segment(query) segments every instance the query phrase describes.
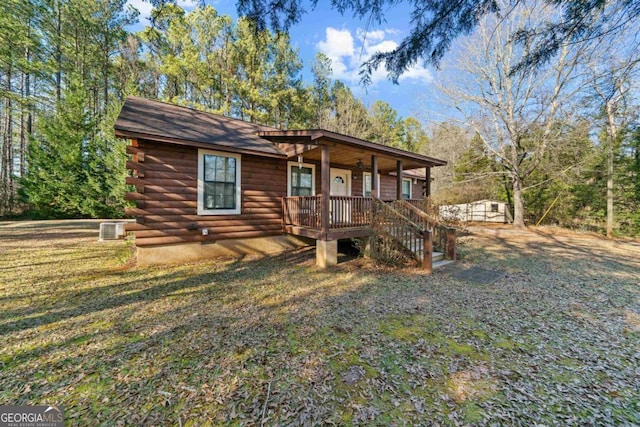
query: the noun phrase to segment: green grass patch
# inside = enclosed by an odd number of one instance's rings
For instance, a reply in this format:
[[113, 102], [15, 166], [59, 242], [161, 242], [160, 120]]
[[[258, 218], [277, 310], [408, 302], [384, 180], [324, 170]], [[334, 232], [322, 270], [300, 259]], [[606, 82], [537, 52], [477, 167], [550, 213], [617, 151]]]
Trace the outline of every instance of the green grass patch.
[[381, 333], [391, 338], [403, 341], [414, 342], [420, 339], [433, 339], [440, 336], [436, 329], [438, 324], [424, 315], [413, 315], [401, 316], [397, 315], [385, 318], [380, 321], [378, 327]]

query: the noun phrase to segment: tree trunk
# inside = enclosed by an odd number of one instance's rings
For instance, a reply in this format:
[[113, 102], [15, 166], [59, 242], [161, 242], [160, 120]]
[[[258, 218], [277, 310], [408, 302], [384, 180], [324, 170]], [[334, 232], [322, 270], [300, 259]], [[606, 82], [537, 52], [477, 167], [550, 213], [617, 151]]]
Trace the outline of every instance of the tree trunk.
[[102, 115], [106, 116], [108, 111], [109, 103], [109, 96], [110, 58], [109, 54], [110, 52], [110, 28], [106, 25], [104, 37], [103, 56], [102, 60], [103, 62], [102, 66], [103, 80], [103, 107], [101, 111]]
[[62, 25], [61, 21], [62, 17], [62, 6], [59, 1], [55, 3], [57, 8], [56, 37], [56, 52], [55, 56], [56, 64], [55, 79], [55, 83], [56, 101], [59, 103], [61, 99], [61, 92], [62, 70], [62, 50], [61, 46], [62, 40]]
[[[0, 185], [4, 194], [3, 195], [0, 207], [0, 214], [4, 214], [11, 213], [13, 206], [13, 201], [15, 192], [13, 170], [13, 132], [12, 121], [13, 109], [11, 97], [10, 95], [5, 98], [3, 137], [3, 151], [2, 156], [3, 160], [2, 171], [2, 175], [0, 179]], [[8, 94], [12, 94], [12, 70], [10, 64], [5, 75], [6, 81], [5, 88]]]
[[514, 212], [513, 223], [514, 227], [519, 228], [525, 228], [524, 219], [524, 203], [523, 198], [522, 183], [520, 178], [518, 175], [514, 175], [512, 179], [513, 185], [513, 196]]
[[615, 122], [615, 115], [613, 101], [608, 101], [606, 105], [609, 133], [607, 152], [607, 193], [606, 197], [607, 203], [606, 234], [607, 239], [612, 237], [614, 217], [614, 196], [613, 192], [614, 170], [614, 146], [617, 136], [617, 128]]

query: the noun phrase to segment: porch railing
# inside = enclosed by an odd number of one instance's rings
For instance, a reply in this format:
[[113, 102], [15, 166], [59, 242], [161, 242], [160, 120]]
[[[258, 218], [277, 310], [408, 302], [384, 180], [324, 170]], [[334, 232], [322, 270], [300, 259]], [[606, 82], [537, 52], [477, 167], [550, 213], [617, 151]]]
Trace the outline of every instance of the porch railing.
[[295, 196], [293, 197], [283, 197], [283, 220], [285, 225], [290, 225], [306, 227], [317, 229], [321, 229], [321, 196]]
[[[456, 229], [448, 226], [442, 223], [437, 219], [427, 214], [422, 208], [416, 207], [414, 200], [398, 200], [388, 203], [397, 211], [414, 223], [421, 225], [424, 229], [432, 231], [433, 246], [436, 251], [444, 253], [447, 259], [455, 259]], [[427, 209], [426, 202], [422, 201], [420, 205]]]
[[399, 251], [408, 251], [415, 260], [427, 271], [432, 272], [432, 260], [433, 250], [432, 233], [419, 222], [417, 223], [404, 214], [406, 210], [399, 210], [395, 207], [403, 207], [406, 203], [383, 202], [379, 199], [374, 199], [372, 227], [377, 237], [372, 243], [372, 250], [379, 258], [392, 260]]
[[371, 219], [371, 207], [372, 199], [367, 197], [337, 196], [330, 196], [330, 228], [338, 228], [361, 227], [370, 225]]
[[439, 218], [439, 210], [437, 205], [433, 203], [432, 199], [429, 197], [424, 198], [416, 199], [407, 199], [406, 201], [415, 207], [426, 213], [428, 215], [435, 218]]
[[[339, 196], [330, 196], [329, 228], [332, 229], [369, 226], [371, 221], [371, 211], [372, 199], [367, 197]], [[285, 225], [308, 227], [316, 229], [321, 229], [321, 219], [322, 201], [321, 196], [305, 196], [283, 197], [283, 219]]]
[[[456, 259], [456, 229], [445, 225], [418, 208], [413, 201], [397, 200], [388, 202], [366, 197], [338, 196], [330, 196], [329, 207], [329, 229], [339, 229], [353, 227], [372, 227], [378, 235], [383, 234], [401, 244], [414, 255], [417, 260], [422, 261], [426, 268], [431, 266], [431, 254], [432, 250], [444, 253], [447, 259]], [[322, 229], [322, 195], [318, 196], [305, 196], [283, 197], [283, 225], [306, 227], [318, 230]]]

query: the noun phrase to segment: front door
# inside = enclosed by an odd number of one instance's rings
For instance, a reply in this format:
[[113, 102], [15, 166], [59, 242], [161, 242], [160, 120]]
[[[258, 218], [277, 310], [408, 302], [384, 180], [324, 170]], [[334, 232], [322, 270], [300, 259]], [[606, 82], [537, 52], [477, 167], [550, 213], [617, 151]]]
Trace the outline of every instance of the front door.
[[347, 170], [331, 168], [330, 173], [331, 184], [330, 189], [330, 195], [335, 196], [351, 196], [351, 184], [350, 180], [351, 176], [351, 171]]
[[[349, 170], [337, 169], [331, 168], [330, 173], [331, 182], [330, 189], [330, 196], [351, 196], [351, 171]], [[348, 199], [332, 198], [330, 205], [330, 223], [334, 225], [348, 226], [351, 220], [351, 200]]]

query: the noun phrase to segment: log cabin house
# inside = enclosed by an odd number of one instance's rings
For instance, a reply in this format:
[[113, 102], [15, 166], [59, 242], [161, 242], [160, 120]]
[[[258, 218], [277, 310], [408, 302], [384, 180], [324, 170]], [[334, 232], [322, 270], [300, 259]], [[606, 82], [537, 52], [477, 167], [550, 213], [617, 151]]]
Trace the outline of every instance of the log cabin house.
[[[127, 209], [127, 215], [136, 217], [136, 222], [127, 225], [125, 230], [134, 232], [139, 265], [179, 262], [200, 258], [253, 253], [275, 253], [316, 242], [317, 265], [324, 266], [337, 263], [337, 243], [338, 239], [367, 238], [381, 233], [390, 235], [407, 247], [426, 268], [431, 269], [433, 241], [452, 242], [452, 232], [445, 230], [435, 239], [436, 230], [420, 206], [430, 194], [431, 168], [447, 164], [441, 160], [321, 129], [301, 130], [281, 130], [153, 100], [136, 97], [128, 97], [115, 124], [115, 135], [130, 140], [127, 183], [137, 190], [126, 194], [127, 199], [135, 201], [136, 207]], [[454, 257], [454, 246], [449, 245], [448, 256]], [[385, 220], [374, 221], [377, 211]]]

